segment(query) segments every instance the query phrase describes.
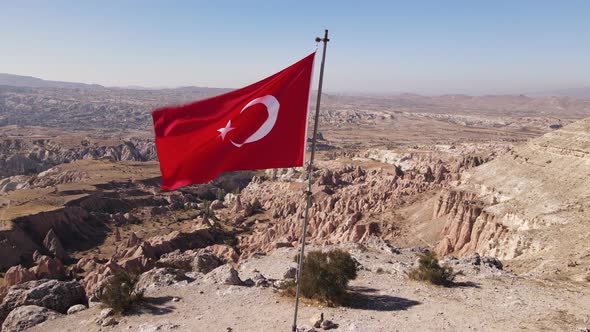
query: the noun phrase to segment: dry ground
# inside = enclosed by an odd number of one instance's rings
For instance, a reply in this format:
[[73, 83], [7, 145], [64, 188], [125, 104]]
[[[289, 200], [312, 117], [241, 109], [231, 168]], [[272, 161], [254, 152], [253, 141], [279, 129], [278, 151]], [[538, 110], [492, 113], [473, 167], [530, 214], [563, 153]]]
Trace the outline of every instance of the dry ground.
[[[344, 307], [328, 308], [305, 302], [300, 311], [300, 325], [310, 326], [309, 318], [321, 312], [340, 327], [335, 331], [501, 331], [572, 331], [579, 327], [590, 325], [590, 289], [580, 284], [566, 283], [552, 283], [519, 277], [509, 273], [484, 270], [478, 273], [470, 270], [460, 277], [455, 287], [439, 287], [408, 280], [400, 271], [415, 260], [415, 253], [405, 250], [399, 255], [373, 249], [367, 251], [352, 248], [353, 255], [366, 267], [351, 284], [351, 298]], [[148, 292], [146, 303], [137, 308], [128, 316], [118, 318], [119, 324], [114, 327], [100, 327], [93, 322], [100, 312], [100, 308], [95, 307], [75, 315], [45, 323], [31, 330], [52, 332], [81, 331], [148, 331], [165, 330], [171, 325], [178, 325], [173, 331], [231, 331], [289, 331], [292, 323], [293, 299], [283, 297], [269, 288], [243, 287], [211, 284], [198, 278], [194, 283], [166, 287]], [[240, 275], [245, 279], [256, 269], [267, 277], [280, 278], [292, 261], [295, 250], [284, 248], [262, 257], [249, 259], [241, 264]], [[379, 267], [384, 273], [376, 272]]]

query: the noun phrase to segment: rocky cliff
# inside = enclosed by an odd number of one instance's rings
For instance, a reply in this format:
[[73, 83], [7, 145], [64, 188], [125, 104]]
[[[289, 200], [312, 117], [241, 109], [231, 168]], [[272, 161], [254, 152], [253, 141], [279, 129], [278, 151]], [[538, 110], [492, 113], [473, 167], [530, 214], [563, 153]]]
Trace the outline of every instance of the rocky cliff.
[[92, 144], [88, 141], [81, 142], [80, 146], [73, 148], [67, 148], [56, 142], [46, 139], [27, 140], [19, 139], [2, 139], [0, 143], [0, 179], [6, 177], [17, 175], [29, 175], [41, 172], [57, 165], [83, 159], [97, 159], [115, 161], [137, 161], [156, 160], [155, 146], [153, 142], [143, 139], [133, 139], [117, 145], [102, 145]]
[[546, 261], [534, 269], [544, 270], [544, 264], [555, 266], [555, 262], [573, 265], [588, 259], [589, 249], [586, 242], [590, 232], [590, 139], [590, 119], [585, 119], [531, 141], [510, 151], [491, 162], [474, 169], [466, 174], [461, 184], [441, 193], [435, 205], [434, 218], [445, 216], [446, 222], [438, 248], [440, 254], [458, 253], [463, 254], [474, 252], [493, 255], [506, 259], [533, 260], [543, 256]]

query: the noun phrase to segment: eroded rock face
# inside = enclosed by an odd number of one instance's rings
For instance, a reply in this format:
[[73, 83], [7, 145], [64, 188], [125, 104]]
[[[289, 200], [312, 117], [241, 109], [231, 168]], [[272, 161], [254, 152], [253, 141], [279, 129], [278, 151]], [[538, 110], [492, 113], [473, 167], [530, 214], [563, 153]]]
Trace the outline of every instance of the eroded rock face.
[[65, 314], [70, 307], [76, 304], [84, 304], [87, 302], [86, 295], [82, 286], [76, 281], [40, 280], [35, 280], [13, 286], [9, 289], [0, 306], [0, 322], [4, 320], [12, 310], [25, 305], [34, 305], [50, 309]]
[[37, 278], [35, 273], [26, 268], [21, 265], [11, 267], [6, 273], [5, 276], [5, 283], [7, 287], [8, 287], [29, 281], [36, 280]]
[[439, 197], [434, 209], [434, 217], [446, 216], [446, 222], [442, 231], [443, 237], [436, 248], [436, 252], [440, 255], [446, 255], [450, 253], [454, 253], [460, 255], [477, 252], [490, 253], [498, 244], [505, 240], [508, 235], [508, 231], [506, 227], [497, 221], [495, 216], [491, 215], [484, 211], [485, 203], [478, 200], [474, 193], [450, 190], [443, 192]]
[[[373, 169], [369, 170], [359, 167], [325, 168], [318, 172], [313, 188], [312, 204], [310, 211], [308, 230], [308, 241], [320, 244], [326, 244], [348, 242], [362, 242], [373, 236], [394, 237], [398, 230], [390, 223], [370, 221], [374, 217], [388, 213], [411, 197], [426, 191], [444, 188], [461, 177], [459, 172], [478, 163], [464, 160], [460, 160], [450, 166], [438, 160], [419, 157], [407, 156], [405, 160], [412, 166], [410, 170], [403, 171], [397, 165], [391, 169]], [[236, 222], [242, 222], [244, 218], [238, 214], [243, 210], [244, 201], [259, 200], [261, 209], [269, 212], [273, 219], [272, 225], [261, 227], [251, 235], [240, 238], [240, 247], [243, 255], [248, 256], [256, 252], [267, 252], [279, 247], [297, 245], [305, 207], [305, 203], [302, 192], [298, 191], [291, 180], [299, 178], [293, 175], [290, 179], [283, 178], [279, 181], [253, 181], [241, 192], [241, 199], [237, 200], [233, 211], [237, 214]], [[448, 170], [453, 167], [457, 172]]]
[[[469, 255], [476, 252], [505, 259], [542, 260], [545, 264], [535, 264], [534, 270], [543, 273], [563, 268], [563, 262], [585, 259], [590, 253], [584, 239], [590, 232], [590, 228], [585, 222], [590, 216], [590, 135], [590, 119], [584, 119], [518, 146], [488, 163], [467, 172], [463, 182], [443, 192], [436, 201], [433, 218], [445, 224], [436, 251], [442, 255], [453, 253], [459, 255]], [[477, 165], [481, 160], [473, 159], [464, 162]], [[569, 273], [576, 273], [574, 266]], [[578, 267], [578, 273], [584, 272]]]
[[38, 279], [63, 279], [66, 277], [66, 273], [65, 268], [61, 262], [61, 261], [56, 258], [51, 258], [47, 256], [42, 256], [36, 261], [37, 265], [31, 269], [35, 274]]
[[[0, 250], [3, 254], [0, 258], [0, 271], [14, 265], [30, 262], [33, 252], [41, 249], [36, 243], [46, 242], [49, 252], [53, 251], [60, 256], [65, 256], [62, 245], [74, 245], [81, 241], [88, 241], [95, 242], [102, 238], [103, 234], [102, 224], [97, 222], [85, 209], [77, 206], [68, 206], [61, 209], [39, 213], [14, 219], [11, 223], [11, 227], [5, 230], [0, 230]], [[54, 233], [47, 236], [50, 232]], [[63, 243], [59, 239], [63, 239]]]
[[[98, 298], [100, 298], [105, 281], [115, 273], [125, 270], [136, 273], [142, 273], [150, 270], [156, 266], [159, 258], [164, 256], [164, 260], [159, 266], [166, 267], [182, 268], [184, 256], [191, 256], [192, 251], [186, 254], [180, 254], [184, 251], [199, 248], [204, 248], [214, 242], [214, 236], [206, 229], [197, 229], [186, 233], [175, 231], [166, 235], [153, 237], [146, 240], [140, 239], [133, 233], [125, 243], [116, 249], [110, 261], [103, 265], [99, 264], [86, 276], [82, 282], [87, 293]], [[176, 251], [178, 255], [172, 254], [166, 257], [165, 255]], [[178, 267], [173, 265], [178, 263]]]
[[[84, 145], [74, 149], [62, 147], [59, 143], [45, 139], [41, 139], [32, 141], [28, 141], [17, 139], [0, 140], [0, 178], [16, 175], [24, 175], [42, 172], [56, 165], [83, 159], [103, 159], [115, 161], [143, 161], [155, 159], [156, 155], [154, 142], [150, 141], [138, 139], [134, 139], [115, 146], [96, 146]], [[72, 177], [76, 178], [79, 174], [70, 174], [63, 177]]]
[[6, 332], [21, 332], [38, 325], [48, 320], [52, 320], [58, 318], [63, 315], [53, 310], [35, 305], [25, 305], [12, 310], [3, 322], [1, 331]]
[[67, 260], [67, 255], [59, 239], [53, 230], [54, 229], [50, 229], [45, 238], [43, 242], [44, 247], [56, 258], [62, 261]]

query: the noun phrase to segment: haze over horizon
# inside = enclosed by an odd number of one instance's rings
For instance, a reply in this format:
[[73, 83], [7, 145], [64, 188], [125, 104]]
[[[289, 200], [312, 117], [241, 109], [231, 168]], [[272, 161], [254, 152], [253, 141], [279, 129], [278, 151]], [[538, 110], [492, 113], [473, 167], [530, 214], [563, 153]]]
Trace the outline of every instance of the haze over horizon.
[[590, 87], [590, 69], [587, 59], [590, 48], [590, 23], [586, 17], [590, 3], [582, 1], [559, 3], [548, 1], [495, 2], [488, 4], [463, 1], [436, 2], [432, 1], [354, 4], [335, 2], [274, 3], [259, 1], [246, 5], [227, 1], [223, 3], [179, 2], [174, 7], [158, 1], [111, 3], [107, 6], [100, 2], [73, 3], [68, 1], [4, 2], [0, 31], [5, 49], [0, 55], [0, 72], [37, 77], [49, 80], [90, 83], [112, 86], [174, 87], [181, 86], [237, 87], [257, 81], [291, 64], [315, 48], [314, 37], [322, 33], [325, 26], [330, 31], [325, 90], [331, 93], [372, 93], [383, 94], [405, 92], [424, 94], [464, 93], [469, 94], [513, 94], [574, 88]]

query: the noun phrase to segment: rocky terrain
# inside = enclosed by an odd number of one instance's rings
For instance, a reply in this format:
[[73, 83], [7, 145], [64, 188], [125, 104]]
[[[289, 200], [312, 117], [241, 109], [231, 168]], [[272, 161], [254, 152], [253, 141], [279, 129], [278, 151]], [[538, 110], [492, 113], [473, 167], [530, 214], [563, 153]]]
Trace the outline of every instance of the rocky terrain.
[[590, 248], [585, 244], [590, 225], [588, 221], [590, 216], [590, 119], [584, 119], [518, 147], [493, 161], [469, 172], [465, 176], [466, 180], [458, 186], [443, 192], [436, 203], [434, 217], [446, 216], [447, 220], [443, 231], [445, 235], [438, 247], [439, 254], [476, 252], [493, 255], [500, 258], [520, 261], [533, 271], [572, 275], [576, 279], [583, 280], [589, 271]]
[[[359, 261], [359, 277], [351, 283], [350, 298], [343, 307], [332, 308], [306, 302], [301, 306], [299, 324], [303, 331], [310, 330], [322, 313], [324, 320], [332, 323], [319, 326], [332, 326], [334, 331], [414, 331], [418, 328], [424, 331], [452, 331], [475, 330], [479, 331], [548, 330], [573, 331], [588, 324], [590, 320], [587, 309], [590, 304], [590, 293], [588, 287], [564, 283], [556, 284], [520, 277], [499, 268], [484, 257], [472, 256], [459, 260], [451, 259], [450, 264], [462, 274], [453, 286], [448, 288], [431, 286], [408, 280], [404, 273], [414, 265], [419, 248], [398, 250], [371, 239], [362, 245], [338, 245], [349, 252]], [[147, 288], [145, 303], [136, 307], [130, 315], [109, 320], [102, 318], [107, 312], [92, 303], [90, 309], [48, 321], [30, 331], [129, 331], [289, 331], [292, 323], [293, 300], [282, 296], [276, 287], [285, 279], [285, 274], [292, 266], [292, 257], [297, 253], [295, 248], [280, 248], [267, 255], [243, 260], [234, 276], [224, 264], [206, 274], [199, 272], [180, 272], [151, 270], [160, 277], [146, 276]], [[99, 326], [98, 321], [109, 323], [107, 327]], [[311, 249], [330, 249], [330, 245]]]
[[[327, 96], [321, 116], [318, 161], [315, 166], [307, 241], [316, 249], [343, 248], [359, 262], [359, 277], [351, 283], [349, 302], [337, 309], [305, 301], [302, 324], [312, 328], [308, 318], [324, 312], [327, 327], [343, 331], [444, 330], [569, 330], [590, 325], [588, 283], [590, 279], [590, 253], [587, 245], [590, 193], [590, 120], [590, 100], [563, 97], [489, 96]], [[169, 192], [159, 190], [159, 170], [152, 137], [149, 112], [155, 107], [202, 98], [226, 90], [197, 88], [151, 90], [111, 88], [89, 85], [10, 78], [15, 86], [0, 86], [0, 321], [4, 331], [19, 331], [39, 324], [37, 331], [76, 330], [284, 331], [290, 328], [293, 300], [278, 293], [281, 285], [293, 277], [292, 261], [300, 242], [306, 174], [302, 168], [228, 173], [207, 184], [190, 186]], [[146, 299], [127, 316], [114, 316], [99, 305], [106, 281], [120, 270], [141, 273], [139, 287], [146, 290]], [[417, 253], [432, 250], [461, 273], [453, 287], [430, 286], [407, 279], [406, 272], [416, 264]]]

